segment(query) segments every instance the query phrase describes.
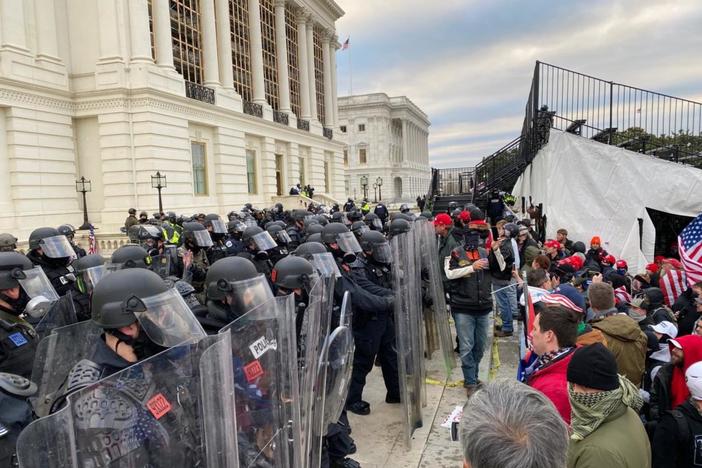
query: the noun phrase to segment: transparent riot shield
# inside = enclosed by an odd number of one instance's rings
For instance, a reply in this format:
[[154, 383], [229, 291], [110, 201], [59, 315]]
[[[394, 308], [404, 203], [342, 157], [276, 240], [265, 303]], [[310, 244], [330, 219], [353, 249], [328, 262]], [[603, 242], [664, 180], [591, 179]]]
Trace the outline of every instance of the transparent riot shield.
[[174, 347], [129, 367], [69, 396], [65, 407], [57, 413], [34, 421], [20, 434], [17, 446], [20, 467], [170, 467], [237, 467], [233, 394], [234, 383], [229, 335], [207, 337], [197, 342]]
[[72, 292], [69, 291], [67, 294], [61, 297], [50, 305], [48, 310], [42, 317], [38, 324], [34, 326], [36, 332], [39, 338], [42, 339], [50, 334], [54, 329], [67, 326], [78, 322], [77, 312], [73, 301]]
[[78, 362], [91, 356], [96, 343], [103, 331], [91, 321], [84, 321], [67, 326], [53, 329], [49, 335], [42, 339], [37, 347], [31, 380], [38, 385], [38, 390], [32, 402], [36, 414], [41, 417], [48, 415], [54, 405], [65, 393], [69, 373]]
[[421, 322], [421, 293], [419, 283], [420, 279], [417, 259], [419, 252], [415, 250], [415, 230], [393, 237], [391, 243], [393, 254], [392, 272], [395, 295], [394, 320], [396, 331], [396, 342], [398, 359], [399, 381], [403, 418], [405, 429], [405, 442], [407, 447], [411, 447], [411, 440], [414, 430], [422, 426], [422, 392], [424, 383], [423, 378], [423, 356], [421, 352], [423, 346], [420, 326]]
[[292, 296], [271, 298], [222, 329], [219, 334], [231, 334], [231, 355], [234, 367], [234, 393], [239, 467], [269, 467], [282, 468], [302, 466], [300, 414], [300, 401], [296, 355], [294, 300]]
[[171, 271], [171, 264], [172, 256], [168, 250], [164, 250], [164, 254], [160, 255], [152, 256], [152, 261], [150, 267], [150, 269], [156, 273], [162, 278], [166, 279], [170, 275]]
[[440, 267], [440, 262], [435, 232], [432, 224], [426, 221], [418, 221], [414, 225], [419, 232], [421, 239], [422, 283], [426, 286], [432, 305], [426, 308], [427, 312], [425, 316], [428, 332], [437, 340], [442, 353], [447, 380], [450, 376], [456, 364], [456, 358], [453, 350], [454, 346], [450, 328], [445, 295]]
[[320, 366], [326, 369], [319, 374], [326, 374], [324, 392], [325, 396], [324, 405], [324, 415], [321, 430], [325, 431], [328, 426], [338, 421], [345, 404], [350, 383], [355, 345], [352, 330], [352, 313], [350, 293], [345, 291], [340, 309], [339, 323], [327, 338], [320, 362]]

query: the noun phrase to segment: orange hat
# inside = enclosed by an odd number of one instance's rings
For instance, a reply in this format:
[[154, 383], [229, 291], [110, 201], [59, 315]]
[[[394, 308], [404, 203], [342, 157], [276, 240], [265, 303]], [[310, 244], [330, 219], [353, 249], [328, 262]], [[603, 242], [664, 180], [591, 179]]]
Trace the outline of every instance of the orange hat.
[[591, 240], [590, 245], [597, 244], [597, 245], [601, 245], [601, 240], [599, 236], [593, 236]]
[[437, 226], [450, 226], [454, 223], [453, 222], [451, 218], [448, 214], [444, 213], [440, 213], [435, 217], [434, 221], [434, 225]]

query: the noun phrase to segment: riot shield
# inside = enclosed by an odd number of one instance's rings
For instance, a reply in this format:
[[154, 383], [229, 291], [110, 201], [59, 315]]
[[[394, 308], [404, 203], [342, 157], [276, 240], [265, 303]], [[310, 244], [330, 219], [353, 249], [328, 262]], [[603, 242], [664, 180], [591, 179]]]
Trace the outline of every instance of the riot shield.
[[438, 339], [438, 343], [442, 353], [447, 380], [450, 376], [452, 371], [456, 364], [453, 341], [449, 324], [445, 293], [439, 263], [438, 247], [433, 226], [428, 221], [418, 221], [414, 225], [419, 232], [421, 237], [422, 278], [427, 288], [432, 305], [427, 307], [426, 322], [433, 339]]
[[234, 382], [228, 335], [207, 337], [197, 342], [173, 347], [121, 371], [69, 396], [65, 407], [57, 413], [34, 421], [20, 435], [17, 446], [18, 461], [21, 467], [150, 467], [196, 466], [201, 467], [237, 467], [236, 429], [232, 396]]
[[392, 272], [395, 297], [394, 317], [396, 332], [396, 341], [398, 361], [400, 394], [405, 432], [405, 444], [410, 448], [413, 431], [422, 426], [422, 396], [424, 383], [423, 376], [423, 342], [421, 334], [421, 292], [419, 284], [420, 278], [418, 266], [419, 253], [416, 249], [415, 241], [416, 229], [409, 232], [393, 237], [391, 243], [393, 254]]
[[326, 381], [324, 389], [324, 416], [321, 429], [323, 432], [329, 425], [338, 422], [345, 404], [350, 383], [355, 345], [352, 330], [352, 313], [350, 293], [346, 290], [340, 309], [340, 317], [338, 325], [327, 338], [320, 362], [320, 366], [326, 369], [319, 374], [326, 374]]
[[51, 334], [42, 339], [37, 347], [31, 380], [39, 386], [35, 397], [31, 400], [36, 414], [41, 417], [48, 415], [55, 402], [65, 393], [68, 375], [75, 365], [81, 360], [91, 356], [96, 342], [104, 331], [98, 327], [91, 320], [53, 329]]
[[168, 250], [166, 249], [163, 254], [160, 255], [152, 256], [152, 262], [149, 268], [156, 273], [162, 278], [164, 279], [168, 278], [171, 272], [171, 264], [172, 256]]
[[39, 322], [34, 327], [40, 340], [47, 336], [55, 329], [77, 323], [78, 319], [72, 295], [70, 291], [51, 304], [49, 309], [43, 316]]
[[239, 467], [269, 467], [282, 468], [302, 466], [300, 414], [299, 408], [300, 402], [296, 356], [294, 309], [294, 300], [292, 296], [273, 298], [259, 305], [221, 330], [219, 334], [231, 334], [231, 354], [234, 365], [234, 394], [238, 448]]

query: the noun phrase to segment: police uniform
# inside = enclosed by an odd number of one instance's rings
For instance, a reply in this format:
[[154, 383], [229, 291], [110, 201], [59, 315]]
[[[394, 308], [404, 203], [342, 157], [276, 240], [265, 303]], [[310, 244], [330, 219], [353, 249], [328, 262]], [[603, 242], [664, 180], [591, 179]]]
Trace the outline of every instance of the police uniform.
[[16, 374], [26, 378], [31, 377], [35, 353], [38, 342], [37, 336], [35, 331], [29, 323], [15, 315], [9, 310], [0, 305], [0, 372]]
[[69, 265], [61, 265], [57, 263], [48, 262], [43, 256], [39, 255], [33, 250], [27, 254], [27, 256], [33, 264], [41, 267], [59, 296], [66, 294], [70, 290], [75, 290], [75, 275], [73, 267]]

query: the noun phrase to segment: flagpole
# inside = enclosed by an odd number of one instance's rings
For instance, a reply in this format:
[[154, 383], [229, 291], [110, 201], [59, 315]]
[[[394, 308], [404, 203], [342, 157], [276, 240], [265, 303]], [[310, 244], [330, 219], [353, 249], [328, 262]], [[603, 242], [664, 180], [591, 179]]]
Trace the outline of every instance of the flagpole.
[[349, 67], [349, 95], [352, 96], [353, 94], [353, 87], [352, 68], [351, 49], [350, 40], [350, 36], [349, 39], [348, 53]]

